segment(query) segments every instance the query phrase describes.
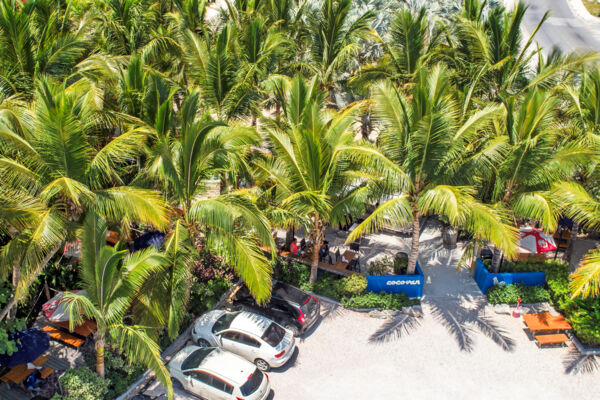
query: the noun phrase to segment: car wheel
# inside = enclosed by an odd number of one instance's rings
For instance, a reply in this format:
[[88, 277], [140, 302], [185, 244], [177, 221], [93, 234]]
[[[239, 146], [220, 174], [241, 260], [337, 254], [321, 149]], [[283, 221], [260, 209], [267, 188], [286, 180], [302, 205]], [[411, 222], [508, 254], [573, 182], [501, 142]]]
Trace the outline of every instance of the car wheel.
[[173, 389], [176, 390], [183, 391], [184, 389], [183, 385], [182, 384], [179, 380], [175, 378], [171, 378], [172, 382]]
[[199, 347], [209, 347], [211, 346], [209, 342], [207, 340], [200, 338], [199, 338], [196, 343]]
[[259, 358], [255, 360], [255, 364], [259, 370], [263, 371], [264, 372], [269, 371], [270, 367], [270, 365], [264, 360]]
[[284, 325], [284, 327], [292, 332], [294, 336], [298, 336], [299, 335], [299, 331], [298, 327], [294, 324], [290, 323], [288, 323]]

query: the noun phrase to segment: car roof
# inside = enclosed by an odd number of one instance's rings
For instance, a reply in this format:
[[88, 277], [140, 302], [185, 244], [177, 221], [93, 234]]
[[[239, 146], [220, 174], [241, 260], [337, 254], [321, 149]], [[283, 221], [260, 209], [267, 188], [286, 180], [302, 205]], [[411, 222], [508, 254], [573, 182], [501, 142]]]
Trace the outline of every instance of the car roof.
[[233, 329], [243, 331], [254, 335], [260, 338], [273, 321], [268, 318], [252, 312], [242, 311], [238, 315], [232, 322], [229, 329]]
[[204, 359], [198, 368], [219, 376], [223, 378], [237, 386], [243, 385], [248, 379], [249, 375], [255, 371], [256, 366], [252, 363], [231, 352], [219, 348], [214, 350], [206, 357]]
[[[175, 355], [169, 365], [182, 371], [189, 370], [203, 370], [212, 374], [220, 377], [237, 386], [243, 385], [247, 380], [249, 375], [255, 371], [256, 366], [252, 363], [231, 352], [218, 348], [202, 348], [198, 346], [188, 346]], [[200, 361], [197, 365], [190, 365], [185, 370], [181, 367], [186, 361], [191, 356], [198, 351], [203, 353], [204, 357], [199, 357]]]

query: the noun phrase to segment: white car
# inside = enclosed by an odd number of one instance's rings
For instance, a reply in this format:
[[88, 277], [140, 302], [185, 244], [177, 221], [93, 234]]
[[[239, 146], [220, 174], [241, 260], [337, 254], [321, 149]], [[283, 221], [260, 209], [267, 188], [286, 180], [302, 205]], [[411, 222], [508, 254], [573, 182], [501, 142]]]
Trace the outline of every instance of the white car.
[[180, 386], [186, 390], [202, 399], [211, 400], [265, 400], [270, 394], [270, 382], [267, 374], [262, 372], [253, 364], [234, 354], [222, 349], [210, 347], [187, 346], [174, 356], [168, 365], [173, 382], [174, 387]]
[[293, 333], [266, 317], [253, 313], [244, 311], [238, 312], [230, 312], [222, 310], [213, 310], [200, 317], [195, 321], [192, 332], [193, 339], [200, 347], [217, 346], [237, 354], [254, 363], [261, 371], [267, 371], [271, 368], [283, 366], [291, 357], [295, 348], [295, 339]]

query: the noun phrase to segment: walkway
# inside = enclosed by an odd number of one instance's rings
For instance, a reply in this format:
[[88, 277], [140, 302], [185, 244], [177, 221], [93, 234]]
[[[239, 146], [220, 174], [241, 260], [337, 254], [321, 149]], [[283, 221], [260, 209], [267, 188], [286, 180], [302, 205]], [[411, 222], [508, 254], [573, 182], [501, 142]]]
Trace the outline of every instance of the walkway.
[[[600, 22], [594, 23], [589, 23], [576, 16], [569, 5], [569, 1], [576, 2], [581, 0], [524, 0], [530, 6], [525, 15], [523, 27], [527, 33], [527, 37], [531, 34], [547, 10], [551, 12], [550, 18], [545, 22], [535, 36], [535, 40], [544, 48], [544, 54], [548, 54], [554, 46], [559, 47], [562, 51], [567, 53], [576, 50], [600, 50]], [[514, 0], [506, 1], [507, 4]]]

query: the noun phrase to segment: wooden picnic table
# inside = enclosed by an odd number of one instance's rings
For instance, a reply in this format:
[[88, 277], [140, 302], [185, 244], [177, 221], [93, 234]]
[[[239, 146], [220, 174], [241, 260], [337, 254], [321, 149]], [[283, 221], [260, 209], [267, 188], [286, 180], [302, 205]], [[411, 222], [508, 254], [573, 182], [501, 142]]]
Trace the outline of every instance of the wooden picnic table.
[[[2, 376], [0, 379], [5, 382], [12, 382], [18, 385], [20, 385], [31, 373], [35, 371], [34, 369], [28, 369], [26, 364], [21, 364], [10, 369], [10, 371]], [[46, 367], [39, 371], [43, 380], [55, 371], [51, 367]], [[43, 366], [48, 360], [48, 358], [44, 356], [40, 356], [32, 362], [36, 366]]]
[[52, 322], [52, 324], [62, 328], [67, 331], [71, 333], [75, 333], [77, 335], [81, 336], [82, 338], [86, 338], [97, 330], [97, 326], [95, 322], [90, 320], [86, 320], [72, 331], [70, 331], [69, 327], [69, 321], [56, 322]]
[[544, 312], [540, 313], [528, 314], [523, 315], [523, 319], [525, 323], [531, 332], [550, 331], [570, 330], [571, 326], [562, 315], [553, 315], [548, 312]]

